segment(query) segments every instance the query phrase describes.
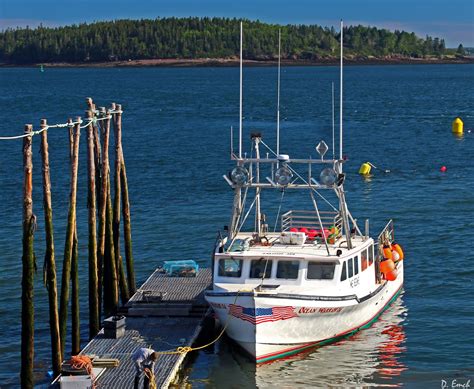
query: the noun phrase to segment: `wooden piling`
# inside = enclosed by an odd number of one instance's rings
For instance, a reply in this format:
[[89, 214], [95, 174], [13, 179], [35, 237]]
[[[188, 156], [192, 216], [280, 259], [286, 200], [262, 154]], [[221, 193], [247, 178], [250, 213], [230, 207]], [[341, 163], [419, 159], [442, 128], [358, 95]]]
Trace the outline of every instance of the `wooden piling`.
[[78, 355], [81, 349], [80, 344], [80, 323], [79, 286], [78, 263], [78, 250], [77, 227], [76, 223], [73, 241], [73, 249], [71, 265], [72, 294], [71, 311], [71, 340], [72, 342], [71, 355]]
[[129, 200], [128, 185], [123, 150], [121, 142], [122, 116], [122, 106], [117, 103], [115, 118], [117, 131], [120, 135], [120, 180], [122, 204], [125, 252], [127, 272], [127, 281], [129, 294], [132, 295], [136, 292], [136, 287], [134, 269], [134, 262], [132, 250], [131, 225], [130, 206]]
[[[64, 352], [66, 339], [67, 317], [68, 304], [69, 300], [69, 284], [71, 273], [71, 267], [74, 245], [74, 239], [76, 227], [76, 208], [77, 186], [78, 160], [80, 132], [80, 124], [75, 124], [71, 169], [70, 194], [70, 201], [68, 215], [68, 220], [66, 232], [66, 239], [64, 253], [62, 279], [61, 287], [60, 304], [59, 316], [60, 322], [60, 330], [62, 353], [64, 357]], [[80, 122], [80, 117], [76, 118], [76, 122]]]
[[[23, 232], [22, 281], [22, 318], [21, 341], [21, 388], [32, 389], [34, 386], [33, 371], [34, 349], [34, 276], [35, 272], [34, 241], [34, 233], [36, 221], [36, 217], [33, 213], [32, 191], [33, 187], [32, 172], [33, 168], [32, 159], [32, 136], [23, 137], [23, 155], [24, 175], [23, 198]], [[25, 134], [32, 134], [33, 128], [30, 123], [25, 126]]]
[[[102, 308], [103, 284], [103, 255], [101, 255], [101, 244], [100, 240], [102, 228], [100, 224], [101, 218], [101, 203], [102, 183], [101, 185], [102, 163], [101, 149], [100, 132], [99, 127], [96, 123], [92, 123], [94, 136], [94, 150], [95, 172], [96, 194], [96, 201], [98, 204], [99, 226], [97, 250], [97, 279], [98, 311], [99, 323], [101, 318]], [[96, 106], [93, 102], [92, 98], [88, 97], [86, 101], [88, 108], [92, 113], [92, 117], [97, 117]]]
[[59, 329], [58, 304], [57, 299], [57, 285], [53, 229], [52, 212], [51, 187], [49, 160], [49, 151], [47, 135], [47, 123], [46, 119], [42, 119], [40, 123], [40, 128], [45, 129], [41, 134], [42, 175], [43, 177], [43, 201], [45, 220], [46, 248], [45, 257], [46, 277], [45, 284], [48, 292], [49, 308], [49, 321], [51, 341], [52, 363], [53, 371], [55, 378], [60, 372], [62, 358], [61, 353], [61, 347]]
[[111, 108], [113, 111], [117, 110], [118, 112], [113, 114], [113, 119], [115, 135], [115, 162], [114, 185], [114, 190], [113, 221], [113, 231], [114, 241], [115, 259], [119, 280], [120, 295], [123, 306], [130, 298], [126, 277], [120, 252], [120, 226], [121, 204], [121, 185], [120, 174], [122, 157], [121, 126], [121, 105], [117, 105], [113, 103]]
[[[109, 158], [108, 154], [110, 129], [110, 118], [102, 121], [102, 136], [103, 140], [102, 159], [101, 190], [101, 194], [99, 216], [99, 252], [102, 259], [104, 270], [104, 290], [103, 294], [104, 314], [108, 316], [116, 313], [118, 305], [117, 273], [115, 263], [115, 256], [113, 248], [112, 208], [111, 204], [110, 191]], [[106, 116], [110, 116], [108, 111], [104, 113], [105, 109], [101, 108], [101, 115]]]
[[[71, 288], [72, 286], [71, 295], [71, 355], [77, 355], [80, 351], [80, 317], [79, 294], [78, 255], [77, 223], [75, 219], [73, 242], [73, 247], [71, 263]], [[76, 140], [74, 135], [76, 130], [71, 127], [69, 132], [70, 154], [70, 163], [72, 166], [74, 159], [74, 147]]]
[[[89, 267], [89, 339], [91, 339], [97, 334], [100, 329], [99, 300], [98, 287], [98, 265], [97, 261], [96, 210], [96, 171], [94, 147], [94, 130], [92, 122], [87, 128], [88, 140], [88, 213], [89, 235], [88, 251]], [[93, 114], [90, 110], [86, 112], [86, 119], [91, 121]]]

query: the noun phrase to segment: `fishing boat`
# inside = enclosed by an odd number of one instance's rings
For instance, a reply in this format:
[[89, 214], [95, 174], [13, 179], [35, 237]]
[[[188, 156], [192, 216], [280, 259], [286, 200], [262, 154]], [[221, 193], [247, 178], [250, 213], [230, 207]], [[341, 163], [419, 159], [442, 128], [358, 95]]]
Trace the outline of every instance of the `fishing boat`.
[[[333, 96], [333, 130], [332, 157], [326, 157], [330, 148], [323, 139], [315, 148], [317, 156], [305, 158], [280, 153], [279, 134], [280, 62], [278, 68], [277, 130], [275, 150], [269, 146], [258, 132], [251, 133], [251, 151], [243, 154], [242, 126], [242, 24], [240, 43], [240, 112], [238, 148], [236, 152], [231, 139], [231, 159], [237, 164], [224, 178], [234, 191], [231, 221], [225, 234], [218, 237], [213, 256], [213, 288], [206, 292], [206, 298], [228, 336], [237, 342], [258, 364], [289, 356], [317, 346], [333, 342], [370, 326], [400, 293], [403, 285], [403, 250], [395, 241], [394, 225], [391, 219], [375, 239], [370, 236], [368, 219], [362, 232], [346, 203], [344, 185], [345, 181], [343, 149], [343, 25], [341, 20], [339, 128], [339, 152], [337, 157], [334, 148], [334, 91]], [[267, 210], [275, 210], [276, 217], [267, 216]], [[274, 202], [265, 204], [264, 199]]]

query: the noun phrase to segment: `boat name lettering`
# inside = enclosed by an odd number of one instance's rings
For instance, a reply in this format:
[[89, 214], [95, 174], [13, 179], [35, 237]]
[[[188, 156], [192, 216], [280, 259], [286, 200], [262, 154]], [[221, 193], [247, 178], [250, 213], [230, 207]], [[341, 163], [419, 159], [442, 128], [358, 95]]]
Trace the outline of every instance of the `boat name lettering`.
[[210, 304], [213, 308], [220, 309], [225, 309], [227, 308], [226, 304], [218, 303], [210, 303]]
[[353, 288], [359, 285], [360, 282], [359, 277], [354, 277], [350, 282], [350, 286]]
[[341, 307], [301, 307], [298, 311], [298, 313], [306, 314], [315, 313], [336, 313], [341, 312], [343, 308]]
[[[282, 252], [284, 253], [279, 253], [279, 255], [284, 256], [294, 256], [297, 254], [293, 252]], [[262, 252], [262, 255], [267, 255], [272, 256], [276, 254], [273, 252]]]

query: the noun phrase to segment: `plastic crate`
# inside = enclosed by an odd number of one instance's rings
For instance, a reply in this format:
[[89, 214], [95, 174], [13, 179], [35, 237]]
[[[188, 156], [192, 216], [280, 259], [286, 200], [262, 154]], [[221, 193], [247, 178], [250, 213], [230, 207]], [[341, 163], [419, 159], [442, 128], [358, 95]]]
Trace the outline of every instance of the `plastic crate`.
[[163, 269], [168, 276], [181, 277], [195, 277], [199, 270], [199, 265], [193, 260], [179, 260], [175, 261], [165, 261], [163, 265]]

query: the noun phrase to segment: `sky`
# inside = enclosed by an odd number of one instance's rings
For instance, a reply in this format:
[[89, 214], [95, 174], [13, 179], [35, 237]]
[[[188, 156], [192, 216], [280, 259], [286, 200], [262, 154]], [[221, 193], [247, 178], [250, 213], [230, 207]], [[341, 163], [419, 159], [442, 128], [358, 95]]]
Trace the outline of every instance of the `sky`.
[[0, 30], [10, 27], [25, 26], [36, 27], [41, 23], [46, 26], [57, 26], [77, 23], [128, 18], [136, 19], [143, 18], [201, 16], [215, 16], [244, 18], [271, 23], [286, 24], [317, 24], [325, 26], [338, 26], [340, 18], [344, 19], [345, 24], [363, 24], [393, 30], [397, 29], [414, 32], [421, 37], [428, 35], [445, 39], [447, 47], [457, 47], [460, 42], [466, 47], [474, 47], [474, 0], [132, 0], [0, 0]]

